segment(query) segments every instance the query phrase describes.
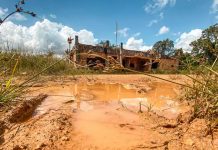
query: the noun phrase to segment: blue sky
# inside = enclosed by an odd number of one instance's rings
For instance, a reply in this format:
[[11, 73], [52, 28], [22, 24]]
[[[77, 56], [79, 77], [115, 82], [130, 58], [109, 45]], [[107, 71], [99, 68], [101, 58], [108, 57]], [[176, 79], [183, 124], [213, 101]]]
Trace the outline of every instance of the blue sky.
[[[131, 38], [135, 40], [143, 40], [143, 44], [149, 46], [162, 39], [169, 38], [177, 42], [183, 33], [189, 33], [193, 30], [198, 29], [204, 29], [218, 22], [218, 0], [61, 0], [28, 0], [24, 8], [35, 12], [40, 18], [32, 18], [28, 16], [24, 16], [28, 19], [12, 20], [14, 23], [29, 27], [33, 25], [38, 21], [42, 21], [45, 18], [52, 22], [56, 22], [72, 28], [76, 31], [84, 29], [91, 31], [96, 39], [101, 40], [109, 40], [115, 43], [115, 22], [117, 21], [119, 29], [119, 37], [118, 41], [126, 43]], [[17, 0], [0, 0], [0, 7], [3, 9], [8, 8], [8, 12], [14, 9], [14, 4]]]

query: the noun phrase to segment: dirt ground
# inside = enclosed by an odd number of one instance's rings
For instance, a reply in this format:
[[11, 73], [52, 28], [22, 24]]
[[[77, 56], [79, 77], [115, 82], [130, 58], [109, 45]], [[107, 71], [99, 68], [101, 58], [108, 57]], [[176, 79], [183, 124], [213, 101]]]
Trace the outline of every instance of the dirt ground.
[[[218, 149], [218, 134], [216, 131], [212, 136], [208, 130], [208, 123], [202, 119], [197, 119], [189, 124], [185, 122], [189, 116], [191, 108], [185, 103], [181, 103], [178, 98], [182, 93], [183, 88], [181, 86], [141, 75], [90, 75], [92, 76], [60, 77], [40, 77], [39, 81], [35, 86], [30, 88], [26, 96], [27, 101], [42, 93], [48, 95], [40, 105], [34, 104], [38, 106], [32, 113], [30, 118], [15, 123], [7, 122], [5, 130], [1, 135], [1, 141], [0, 149], [5, 150], [18, 150], [22, 149], [33, 150], [72, 150], [116, 150], [155, 149], [166, 150], [164, 149], [177, 150], [190, 149], [209, 150]], [[189, 80], [183, 76], [173, 75], [157, 75], [157, 76], [184, 84], [188, 84]], [[22, 113], [26, 113], [25, 109]]]

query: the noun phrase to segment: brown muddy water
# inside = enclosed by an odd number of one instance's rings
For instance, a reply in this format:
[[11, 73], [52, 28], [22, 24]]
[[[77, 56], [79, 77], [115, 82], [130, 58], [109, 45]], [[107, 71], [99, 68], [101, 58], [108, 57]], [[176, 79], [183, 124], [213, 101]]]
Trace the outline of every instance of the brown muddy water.
[[157, 137], [156, 133], [149, 130], [151, 124], [145, 124], [142, 118], [138, 113], [140, 102], [142, 105], [142, 111], [153, 111], [160, 115], [170, 119], [172, 118], [176, 118], [178, 114], [182, 111], [182, 107], [175, 101], [177, 94], [175, 87], [170, 84], [164, 83], [155, 83], [150, 87], [140, 87], [130, 84], [105, 84], [101, 83], [89, 84], [79, 84], [74, 84], [70, 85], [46, 87], [37, 93], [43, 92], [50, 95], [36, 110], [34, 115], [38, 116], [50, 110], [59, 110], [64, 105], [70, 105], [70, 112], [72, 112], [75, 119], [73, 123], [74, 129], [72, 137], [77, 145], [73, 145], [79, 149], [85, 149], [91, 146], [101, 147], [103, 149], [127, 149], [135, 145], [138, 145], [150, 140], [154, 137]]
[[141, 104], [141, 111], [153, 111], [170, 119], [176, 117], [179, 112], [181, 108], [175, 100], [177, 96], [176, 89], [170, 84], [154, 83], [152, 87], [147, 88], [139, 87], [129, 84], [110, 84], [96, 83], [94, 84], [77, 84], [59, 87], [48, 87], [42, 90], [42, 91], [47, 93], [49, 96], [36, 110], [35, 115], [39, 115], [44, 113], [51, 109], [58, 109], [64, 104], [69, 102], [73, 102], [72, 105], [72, 111], [78, 111], [89, 112], [99, 108], [116, 106], [122, 107], [132, 112], [138, 112], [140, 109], [140, 102]]

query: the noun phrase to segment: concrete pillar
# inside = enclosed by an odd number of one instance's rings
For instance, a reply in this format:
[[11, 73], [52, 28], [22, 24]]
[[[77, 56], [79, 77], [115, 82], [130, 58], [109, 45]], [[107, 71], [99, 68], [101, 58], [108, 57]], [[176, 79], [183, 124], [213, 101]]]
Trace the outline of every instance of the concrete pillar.
[[149, 66], [148, 72], [149, 71], [153, 70], [152, 69], [152, 59], [150, 59]]
[[123, 44], [122, 42], [120, 46], [119, 57], [120, 64], [122, 67], [122, 54], [123, 48]]
[[74, 48], [73, 59], [75, 69], [76, 67], [75, 61], [77, 64], [78, 60], [78, 48], [79, 42], [79, 38], [76, 34], [75, 39], [75, 43]]
[[109, 65], [108, 56], [108, 49], [110, 45], [110, 42], [107, 40], [104, 46], [105, 60], [106, 58], [105, 64], [106, 62], [106, 67], [110, 66]]
[[75, 39], [75, 45], [77, 46], [79, 43], [79, 38], [76, 34]]
[[79, 50], [79, 38], [76, 34], [75, 39], [76, 53], [76, 61], [78, 64], [80, 59]]

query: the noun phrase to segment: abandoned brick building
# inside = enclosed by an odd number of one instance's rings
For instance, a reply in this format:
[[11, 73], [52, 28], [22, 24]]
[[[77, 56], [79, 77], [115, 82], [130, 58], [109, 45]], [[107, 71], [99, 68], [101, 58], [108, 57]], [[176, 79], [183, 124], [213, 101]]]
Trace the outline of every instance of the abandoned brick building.
[[75, 44], [71, 52], [70, 53], [70, 59], [78, 64], [82, 66], [93, 66], [97, 63], [101, 63], [103, 67], [109, 65], [110, 61], [107, 60], [112, 60], [120, 64], [124, 67], [127, 68], [139, 71], [151, 71], [152, 69], [167, 70], [176, 70], [178, 66], [179, 63], [177, 59], [173, 58], [161, 58], [159, 54], [154, 54], [154, 52], [152, 51], [148, 51], [144, 52], [142, 51], [128, 50], [123, 48], [122, 42], [119, 48], [115, 47], [111, 47], [109, 46], [109, 42], [108, 40], [104, 46], [96, 46], [83, 44], [79, 43], [79, 39], [78, 36], [75, 36]]

